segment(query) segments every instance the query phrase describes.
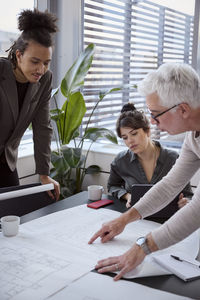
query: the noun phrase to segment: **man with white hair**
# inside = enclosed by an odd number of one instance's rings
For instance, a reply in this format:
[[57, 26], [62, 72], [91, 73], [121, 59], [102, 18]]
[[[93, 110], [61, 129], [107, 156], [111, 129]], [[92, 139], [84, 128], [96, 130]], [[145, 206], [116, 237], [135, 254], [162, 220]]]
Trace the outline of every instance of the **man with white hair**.
[[[160, 210], [171, 202], [182, 189], [200, 167], [200, 78], [194, 69], [187, 64], [167, 63], [162, 65], [155, 71], [149, 73], [139, 84], [138, 89], [141, 95], [146, 96], [146, 103], [151, 116], [151, 123], [157, 125], [160, 130], [173, 134], [187, 132], [183, 146], [180, 155], [171, 171], [147, 193], [128, 211], [117, 218], [103, 225], [101, 229], [93, 235], [89, 242], [91, 245], [99, 236], [103, 244], [122, 232], [127, 224], [131, 222], [148, 216]], [[139, 265], [149, 253], [166, 248], [180, 241], [185, 238], [200, 227], [200, 183], [197, 187], [191, 202], [176, 213], [166, 222], [157, 229], [154, 230], [144, 237], [139, 237], [134, 245], [126, 252], [120, 256], [112, 257], [99, 261], [96, 266], [99, 273], [116, 271], [120, 271], [113, 279], [118, 280], [125, 274]]]

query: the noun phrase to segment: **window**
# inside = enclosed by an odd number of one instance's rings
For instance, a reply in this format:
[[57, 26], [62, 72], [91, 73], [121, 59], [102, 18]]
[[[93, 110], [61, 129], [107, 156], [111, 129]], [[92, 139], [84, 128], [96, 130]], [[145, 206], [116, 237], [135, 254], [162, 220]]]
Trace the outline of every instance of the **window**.
[[[93, 63], [85, 82], [84, 91], [87, 108], [86, 123], [88, 114], [89, 114], [97, 101], [99, 91], [103, 89], [108, 89], [123, 84], [137, 84], [150, 71], [158, 68], [162, 63], [171, 61], [192, 63], [193, 30], [194, 18], [194, 1], [190, 1], [188, 6], [187, 1], [169, 1], [159, 0], [155, 1], [111, 0], [84, 0], [84, 27], [83, 31], [84, 43], [84, 47], [91, 43], [96, 44], [96, 52]], [[117, 118], [123, 105], [129, 101], [133, 102], [137, 108], [146, 111], [145, 100], [138, 94], [136, 89], [132, 88], [121, 92], [117, 92], [109, 95], [99, 104], [99, 108], [95, 112], [91, 126], [104, 127], [114, 130]], [[160, 132], [156, 127], [152, 127], [152, 134], [153, 138], [162, 139], [171, 139], [167, 133]]]
[[7, 53], [5, 52], [12, 44], [17, 38], [19, 34], [19, 32], [17, 28], [17, 22], [18, 14], [24, 9], [33, 9], [34, 5], [34, 0], [19, 0], [15, 1], [11, 0], [6, 0], [1, 3], [0, 18], [0, 55], [3, 56], [7, 56]]
[[[11, 0], [6, 0], [1, 3], [0, 18], [0, 56], [8, 57], [7, 56], [6, 50], [12, 45], [14, 41], [18, 38], [19, 32], [17, 28], [17, 22], [18, 14], [24, 9], [33, 9], [34, 5], [34, 0], [19, 0], [15, 1]], [[24, 135], [21, 143], [23, 144], [32, 141], [32, 130], [28, 129], [27, 129]]]

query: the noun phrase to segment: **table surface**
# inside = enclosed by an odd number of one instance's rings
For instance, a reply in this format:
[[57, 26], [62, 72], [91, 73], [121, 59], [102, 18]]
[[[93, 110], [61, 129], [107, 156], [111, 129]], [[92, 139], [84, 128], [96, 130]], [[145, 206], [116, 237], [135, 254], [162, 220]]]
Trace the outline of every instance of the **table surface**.
[[[165, 275], [163, 276], [158, 276], [141, 278], [133, 279], [123, 279], [148, 286], [157, 289], [173, 293], [179, 295], [196, 299], [200, 299], [200, 278], [190, 282], [185, 282], [173, 275]], [[62, 210], [84, 204], [92, 202], [88, 200], [88, 195], [86, 191], [80, 193], [59, 201], [21, 217], [21, 224], [43, 216]], [[121, 212], [125, 212], [127, 210], [124, 203], [119, 200], [114, 199], [114, 204], [111, 204], [105, 207], [105, 208]], [[103, 198], [113, 199], [111, 196], [103, 195]], [[109, 273], [110, 276], [114, 276], [115, 274]]]

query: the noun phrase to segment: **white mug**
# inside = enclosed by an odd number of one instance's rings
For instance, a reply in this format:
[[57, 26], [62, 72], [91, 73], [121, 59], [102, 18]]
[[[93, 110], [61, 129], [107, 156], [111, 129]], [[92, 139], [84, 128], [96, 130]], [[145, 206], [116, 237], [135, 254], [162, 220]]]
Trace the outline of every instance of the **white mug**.
[[103, 186], [99, 185], [91, 185], [89, 186], [88, 187], [88, 199], [93, 201], [100, 200], [102, 198], [102, 194], [104, 189], [103, 190]]
[[0, 219], [1, 225], [1, 230], [4, 236], [14, 236], [18, 234], [20, 221], [20, 217], [18, 216], [12, 215], [8, 215], [10, 216], [5, 216]]

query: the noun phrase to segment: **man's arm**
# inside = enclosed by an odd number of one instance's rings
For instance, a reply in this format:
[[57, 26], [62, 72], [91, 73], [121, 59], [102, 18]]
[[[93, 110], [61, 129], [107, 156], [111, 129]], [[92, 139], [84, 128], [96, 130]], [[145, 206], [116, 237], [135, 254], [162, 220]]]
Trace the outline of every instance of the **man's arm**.
[[135, 208], [131, 208], [130, 210], [124, 213], [119, 217], [107, 223], [103, 224], [101, 229], [95, 233], [89, 241], [88, 243], [91, 244], [95, 241], [98, 237], [101, 238], [101, 242], [104, 243], [110, 240], [121, 233], [124, 229], [127, 224], [133, 221], [135, 221], [141, 218], [140, 214], [138, 212]]
[[57, 201], [59, 200], [60, 191], [60, 187], [59, 183], [47, 175], [40, 175], [40, 180], [42, 184], [46, 184], [53, 183], [54, 187], [55, 195], [50, 191], [47, 192], [51, 198]]

